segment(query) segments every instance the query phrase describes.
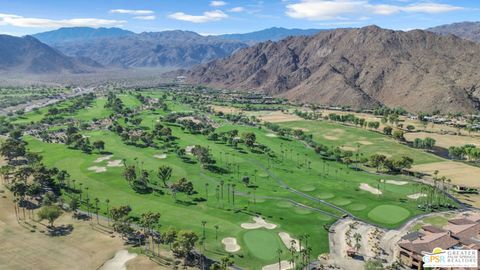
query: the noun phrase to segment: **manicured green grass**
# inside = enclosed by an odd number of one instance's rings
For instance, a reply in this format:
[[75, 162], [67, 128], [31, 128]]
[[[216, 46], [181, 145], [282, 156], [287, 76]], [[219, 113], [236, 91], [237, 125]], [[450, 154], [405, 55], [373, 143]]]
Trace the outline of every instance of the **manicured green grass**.
[[[48, 144], [27, 136], [25, 138], [31, 150], [43, 154], [45, 164], [67, 170], [78, 186], [82, 183], [82, 189], [92, 198], [100, 198], [102, 212], [106, 210], [105, 200], [110, 199], [110, 206], [129, 204], [133, 209], [132, 214], [137, 217], [148, 210], [161, 212], [161, 231], [171, 227], [202, 233], [201, 221], [206, 221], [206, 255], [217, 259], [227, 254], [221, 241], [225, 237], [236, 237], [242, 249], [234, 257], [236, 264], [247, 269], [260, 269], [263, 265], [275, 262], [277, 247], [284, 250], [282, 258], [287, 259], [288, 252], [277, 235], [280, 230], [294, 235], [311, 234], [312, 257], [328, 251], [328, 234], [322, 227], [332, 223], [337, 219], [329, 215], [343, 216], [343, 212], [308, 197], [318, 198], [339, 206], [365, 221], [389, 228], [397, 227], [409, 217], [422, 213], [417, 207], [415, 201], [406, 200], [406, 196], [415, 192], [413, 184], [401, 186], [381, 185], [383, 194], [379, 196], [357, 189], [362, 182], [376, 187], [384, 176], [355, 171], [340, 163], [322, 160], [312, 149], [306, 148], [302, 142], [265, 136], [271, 132], [263, 128], [224, 124], [217, 128], [217, 132], [236, 129], [240, 132], [255, 132], [258, 143], [265, 145], [275, 153], [276, 158], [268, 158], [265, 154], [253, 152], [242, 144], [236, 149], [221, 142], [210, 141], [203, 135], [189, 133], [176, 125], [163, 123], [171, 128], [174, 136], [178, 138], [175, 142], [181, 149], [193, 145], [201, 145], [209, 148], [218, 166], [227, 170], [225, 174], [217, 174], [201, 168], [193, 156], [188, 156], [194, 161], [186, 164], [175, 152], [165, 149], [143, 148], [125, 144], [117, 134], [107, 130], [83, 131], [84, 135], [90, 136], [90, 141], [103, 140], [107, 151], [113, 154], [112, 160], [124, 160], [129, 164], [134, 164], [150, 172], [151, 183], [160, 182], [155, 176], [158, 166], [165, 165], [173, 167], [172, 182], [184, 177], [193, 182], [197, 194], [192, 196], [178, 195], [178, 203], [174, 200], [169, 190], [164, 189], [165, 194], [137, 194], [122, 176], [123, 168], [108, 167], [106, 172], [98, 174], [88, 169], [93, 166], [106, 166], [107, 162], [93, 163], [96, 158], [103, 156], [98, 153], [86, 154], [59, 144]], [[240, 227], [241, 223], [251, 221], [251, 214], [260, 214], [269, 222], [279, 225], [277, 229], [269, 231], [261, 230], [246, 231]], [[105, 98], [99, 98], [91, 108], [77, 112], [78, 118], [84, 121], [107, 116], [112, 112], [104, 108]], [[167, 112], [159, 110], [141, 112], [142, 127], [148, 131]], [[215, 190], [222, 180], [225, 184], [225, 192], [227, 184], [236, 184], [235, 206], [226, 196], [222, 199], [216, 199]], [[193, 110], [189, 106], [167, 99], [168, 110], [188, 111]], [[141, 104], [132, 95], [121, 95], [126, 106], [136, 107]], [[396, 210], [387, 215], [380, 215], [385, 211], [377, 206], [386, 204]], [[244, 185], [241, 180], [243, 176], [249, 176], [252, 186], [257, 186], [255, 190]], [[294, 206], [289, 200], [317, 209], [316, 211]], [[266, 247], [255, 237], [264, 237], [267, 244], [273, 247], [273, 258], [270, 246]], [[284, 184], [309, 196], [302, 196], [283, 187]], [[167, 159], [157, 159], [154, 155], [167, 153]], [[219, 225], [218, 240], [214, 239], [215, 225]], [[206, 198], [207, 202], [195, 202], [193, 198]], [[405, 177], [394, 176], [388, 179], [405, 180]], [[307, 162], [311, 162], [311, 169], [306, 166]], [[148, 94], [160, 97], [158, 93]], [[70, 195], [64, 195], [68, 201]]]
[[249, 231], [243, 234], [243, 241], [248, 249], [255, 257], [260, 259], [264, 261], [270, 262], [274, 261], [277, 256], [276, 252], [283, 244], [279, 242], [278, 236], [274, 232], [270, 231], [257, 229]]
[[383, 223], [396, 223], [400, 222], [404, 220], [410, 216], [410, 212], [406, 209], [402, 207], [394, 205], [381, 205], [376, 207], [368, 213], [368, 215], [372, 220]]
[[322, 120], [314, 121], [302, 120], [282, 123], [278, 123], [283, 127], [287, 127], [295, 129], [298, 128], [304, 129], [306, 134], [312, 134], [314, 141], [329, 146], [343, 146], [355, 149], [358, 147], [360, 153], [367, 157], [376, 153], [394, 157], [398, 157], [404, 155], [412, 157], [415, 164], [421, 164], [442, 161], [442, 159], [434, 155], [403, 145], [388, 137], [378, 133], [369, 130], [342, 125], [338, 123]]

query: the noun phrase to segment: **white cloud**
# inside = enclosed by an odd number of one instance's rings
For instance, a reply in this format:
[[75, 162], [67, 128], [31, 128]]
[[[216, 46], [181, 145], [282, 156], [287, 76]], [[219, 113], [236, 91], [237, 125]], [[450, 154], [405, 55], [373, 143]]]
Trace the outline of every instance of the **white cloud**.
[[156, 16], [152, 15], [148, 15], [146, 16], [137, 16], [133, 17], [134, 19], [143, 20], [155, 20], [156, 18]]
[[218, 7], [225, 6], [227, 3], [223, 1], [211, 1], [210, 4], [210, 6], [214, 7]]
[[120, 26], [127, 21], [114, 20], [110, 20], [93, 18], [86, 18], [64, 19], [59, 20], [39, 18], [30, 18], [17, 15], [9, 14], [0, 14], [0, 25], [9, 25], [19, 27], [46, 28], [71, 27], [91, 27], [114, 26]]
[[345, 19], [344, 16], [373, 14], [382, 15], [392, 15], [400, 12], [415, 13], [428, 13], [432, 14], [437, 13], [441, 13], [455, 11], [465, 9], [462, 7], [430, 2], [422, 2], [412, 3], [408, 5], [372, 4], [367, 0], [300, 0], [300, 1], [286, 5], [287, 10], [286, 14], [293, 18], [313, 20], [332, 20]]
[[235, 7], [228, 10], [230, 12], [241, 12], [245, 11], [245, 8], [243, 7]]
[[201, 15], [193, 15], [187, 14], [183, 12], [177, 12], [169, 15], [168, 17], [174, 19], [178, 20], [191, 22], [196, 23], [202, 23], [221, 20], [229, 17], [228, 16], [228, 15], [223, 12], [219, 10], [215, 10], [213, 11], [209, 11], [205, 12]]
[[154, 14], [154, 11], [150, 10], [139, 10], [121, 9], [112, 9], [114, 10], [110, 10], [109, 13], [116, 14], [121, 14], [138, 15], [145, 15]]

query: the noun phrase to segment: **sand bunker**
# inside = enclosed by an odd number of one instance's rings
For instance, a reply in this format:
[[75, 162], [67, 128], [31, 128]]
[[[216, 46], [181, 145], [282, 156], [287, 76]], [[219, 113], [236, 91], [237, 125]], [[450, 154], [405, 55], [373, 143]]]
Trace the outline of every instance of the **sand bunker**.
[[265, 135], [268, 137], [277, 137], [277, 135], [272, 133], [270, 133]]
[[323, 137], [328, 140], [338, 140], [338, 137], [333, 136], [329, 135], [324, 135]]
[[262, 267], [262, 270], [280, 270], [278, 269], [284, 270], [293, 269], [295, 268], [295, 264], [293, 263], [291, 263], [285, 260], [284, 260], [280, 262], [280, 268], [278, 263], [273, 264]]
[[158, 154], [153, 156], [156, 158], [159, 159], [166, 159], [167, 157], [167, 155], [165, 154]]
[[95, 173], [100, 173], [108, 171], [107, 170], [107, 168], [105, 167], [91, 166], [93, 167], [90, 167], [86, 170], [97, 172]]
[[237, 244], [237, 242], [236, 238], [232, 237], [227, 237], [222, 240], [222, 242], [225, 246], [225, 250], [228, 252], [232, 252], [231, 253], [239, 251], [241, 247]]
[[406, 196], [410, 199], [412, 199], [416, 200], [422, 197], [426, 197], [427, 195], [423, 193], [416, 193], [414, 194], [408, 195]]
[[[292, 246], [298, 252], [302, 249], [304, 248], [302, 247], [300, 247], [299, 240], [291, 237], [289, 234], [290, 233], [282, 232], [278, 233], [278, 234], [282, 241], [289, 250]], [[294, 243], [291, 242], [294, 241]]]
[[195, 146], [196, 145], [190, 145], [192, 146], [187, 146], [185, 149], [186, 153], [192, 155], [192, 151]]
[[382, 193], [381, 191], [376, 188], [372, 187], [368, 184], [364, 183], [361, 183], [359, 187], [361, 189], [365, 191], [367, 191], [375, 195], [381, 195]]
[[114, 258], [111, 259], [106, 262], [100, 269], [101, 270], [125, 270], [127, 269], [126, 264], [128, 261], [134, 259], [137, 255], [138, 254], [130, 253], [126, 250], [120, 250], [115, 254]]
[[369, 141], [362, 140], [360, 141], [357, 142], [363, 145], [372, 145], [373, 143]]
[[263, 218], [259, 217], [254, 217], [253, 219], [254, 223], [242, 223], [241, 226], [242, 228], [247, 229], [260, 229], [258, 228], [274, 229], [278, 226], [277, 225], [272, 223], [267, 223]]
[[108, 167], [122, 167], [123, 165], [123, 164], [122, 160], [115, 160], [111, 161], [108, 161], [107, 166]]
[[406, 181], [389, 180], [388, 180], [384, 181], [388, 184], [391, 184], [400, 186], [408, 184], [408, 182]]
[[108, 160], [112, 158], [112, 155], [107, 155], [109, 156], [105, 156], [97, 158], [94, 162], [95, 163], [100, 163], [104, 161]]
[[357, 151], [357, 148], [349, 146], [344, 146], [340, 147], [340, 148], [345, 151], [350, 151], [354, 152]]

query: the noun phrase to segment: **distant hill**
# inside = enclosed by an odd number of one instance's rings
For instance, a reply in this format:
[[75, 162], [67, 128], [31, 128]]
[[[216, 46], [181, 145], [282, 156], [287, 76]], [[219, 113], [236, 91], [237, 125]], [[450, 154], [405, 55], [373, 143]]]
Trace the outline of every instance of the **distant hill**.
[[250, 44], [271, 40], [272, 41], [277, 41], [285, 38], [291, 36], [307, 36], [316, 34], [323, 30], [319, 29], [289, 29], [278, 27], [270, 28], [258, 31], [248, 33], [240, 34], [226, 34], [217, 36], [222, 38], [244, 42]]
[[371, 108], [383, 105], [394, 107], [400, 106], [412, 112], [479, 112], [480, 106], [480, 45], [454, 36], [441, 36], [427, 31], [415, 30], [407, 32], [383, 29], [374, 26], [355, 29], [339, 29], [321, 32], [314, 36], [291, 37], [277, 42], [268, 41], [239, 51], [228, 58], [217, 60], [204, 65], [196, 66], [189, 71], [177, 73], [187, 75], [187, 81], [191, 83], [209, 85], [214, 87], [250, 91], [254, 90], [272, 95], [302, 102], [330, 105], [342, 105], [354, 108]]
[[56, 30], [35, 34], [33, 36], [42, 42], [51, 45], [75, 41], [81, 41], [112, 37], [120, 37], [134, 35], [134, 33], [130, 31], [125, 30], [118, 28], [101, 28], [79, 27], [72, 27], [68, 28], [61, 28]]
[[90, 72], [102, 66], [90, 59], [68, 57], [31, 36], [17, 37], [6, 35], [0, 35], [0, 72], [5, 73], [26, 73], [37, 74], [60, 73], [77, 73]]
[[208, 37], [202, 36], [194, 32], [177, 30], [175, 31], [151, 32], [115, 37], [101, 38], [60, 43], [54, 45], [55, 48], [67, 55], [74, 57], [85, 57], [90, 58], [106, 66], [123, 67], [189, 67], [193, 65], [204, 63], [220, 58], [226, 57], [230, 55], [238, 49], [248, 47], [245, 43], [223, 39], [218, 37]]
[[452, 34], [457, 36], [461, 38], [476, 42], [480, 42], [480, 22], [459, 22], [461, 23], [456, 23], [443, 25], [427, 29], [427, 31], [433, 32], [439, 34], [445, 35]]

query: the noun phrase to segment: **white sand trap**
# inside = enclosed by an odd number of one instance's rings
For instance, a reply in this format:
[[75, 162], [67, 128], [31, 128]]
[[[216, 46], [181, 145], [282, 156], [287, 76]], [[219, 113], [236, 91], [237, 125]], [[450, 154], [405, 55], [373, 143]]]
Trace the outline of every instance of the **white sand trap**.
[[187, 146], [185, 149], [186, 153], [191, 155], [192, 153], [193, 147], [194, 149], [195, 145], [190, 145], [192, 146]]
[[232, 237], [227, 237], [222, 240], [222, 242], [225, 246], [225, 250], [228, 252], [232, 252], [231, 253], [239, 251], [241, 247], [237, 244], [237, 242], [236, 238]]
[[95, 163], [100, 163], [104, 161], [108, 160], [112, 158], [112, 155], [107, 155], [109, 156], [105, 156], [97, 158], [94, 162]]
[[365, 191], [367, 191], [375, 195], [381, 195], [382, 193], [382, 191], [381, 191], [376, 188], [372, 187], [368, 184], [364, 183], [361, 183], [359, 187], [361, 189]]
[[280, 270], [278, 269], [285, 270], [293, 269], [295, 268], [295, 264], [293, 263], [291, 263], [285, 260], [284, 260], [280, 262], [280, 269], [278, 263], [273, 264], [262, 267], [262, 270]]
[[[278, 234], [282, 241], [288, 249], [289, 249], [293, 246], [296, 251], [299, 252], [304, 247], [300, 247], [299, 242], [299, 240], [291, 237], [289, 233], [283, 232], [278, 233]], [[292, 245], [292, 239], [295, 243]]]
[[372, 145], [373, 143], [369, 141], [363, 140], [357, 142], [363, 145]]
[[270, 133], [265, 135], [268, 137], [277, 137], [277, 135], [272, 133]]
[[275, 224], [271, 223], [267, 223], [263, 218], [259, 217], [254, 217], [253, 220], [256, 223], [242, 223], [241, 226], [242, 228], [247, 229], [254, 229], [265, 228], [270, 230], [273, 229], [274, 229], [278, 226]]
[[159, 159], [166, 159], [167, 157], [167, 155], [165, 154], [158, 154], [153, 156], [156, 158]]
[[123, 164], [122, 160], [114, 160], [112, 161], [108, 161], [107, 167], [122, 167], [123, 165]]
[[427, 195], [423, 193], [416, 193], [414, 194], [408, 195], [406, 196], [410, 199], [412, 199], [416, 200], [422, 197], [426, 197]]
[[400, 186], [408, 184], [408, 182], [406, 181], [389, 180], [388, 180], [386, 180], [386, 181], [387, 184], [391, 184]]
[[100, 269], [101, 270], [125, 270], [127, 269], [126, 264], [128, 261], [134, 259], [137, 255], [138, 254], [130, 253], [126, 250], [121, 250], [116, 253], [114, 257], [106, 262], [104, 264]]
[[95, 173], [100, 173], [108, 171], [107, 170], [107, 168], [105, 167], [91, 166], [93, 167], [90, 167], [86, 170], [97, 172]]

